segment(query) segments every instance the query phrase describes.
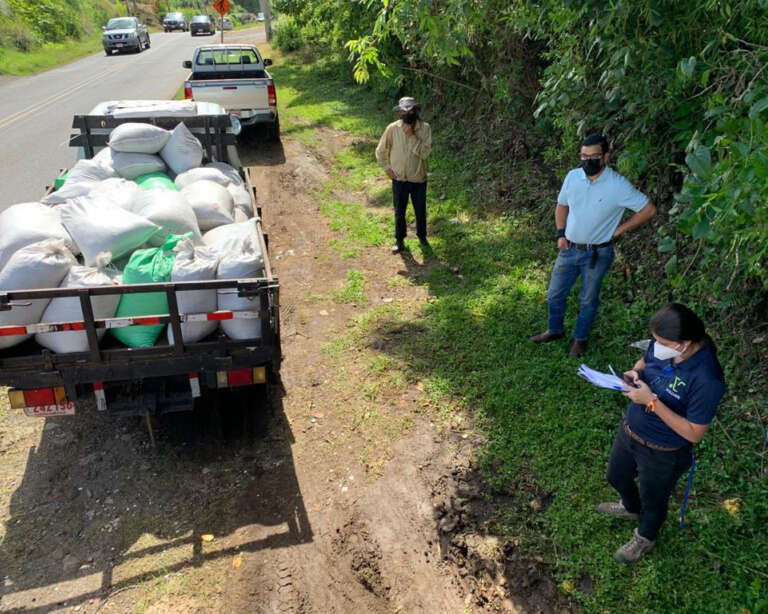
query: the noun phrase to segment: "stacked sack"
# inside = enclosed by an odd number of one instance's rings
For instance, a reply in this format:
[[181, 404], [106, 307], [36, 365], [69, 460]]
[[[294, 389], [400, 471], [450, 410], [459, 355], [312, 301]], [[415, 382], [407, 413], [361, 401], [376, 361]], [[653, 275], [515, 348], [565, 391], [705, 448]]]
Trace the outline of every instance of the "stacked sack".
[[[37, 202], [15, 204], [0, 213], [0, 290], [64, 287], [68, 288], [137, 283], [188, 281], [259, 277], [263, 276], [263, 258], [257, 242], [251, 198], [236, 168], [216, 160], [203, 166], [203, 147], [182, 122], [171, 131], [146, 123], [125, 123], [112, 130], [108, 145], [90, 160], [78, 160], [58, 189]], [[78, 297], [35, 300], [0, 313], [0, 325], [66, 322], [83, 320]], [[168, 313], [164, 292], [91, 297], [95, 318], [125, 317]], [[180, 313], [206, 313], [217, 309], [259, 310], [258, 299], [243, 299], [233, 291], [177, 291]], [[55, 352], [82, 352], [88, 349], [86, 333], [80, 331], [35, 334], [37, 343]], [[153, 346], [165, 326], [110, 329], [114, 337], [132, 348]], [[258, 319], [225, 321], [224, 332], [234, 339], [250, 339], [262, 336]], [[182, 339], [189, 344], [216, 332], [217, 322], [182, 322]], [[21, 343], [31, 335], [0, 337], [0, 349]], [[168, 340], [173, 343], [173, 333], [168, 329]]]

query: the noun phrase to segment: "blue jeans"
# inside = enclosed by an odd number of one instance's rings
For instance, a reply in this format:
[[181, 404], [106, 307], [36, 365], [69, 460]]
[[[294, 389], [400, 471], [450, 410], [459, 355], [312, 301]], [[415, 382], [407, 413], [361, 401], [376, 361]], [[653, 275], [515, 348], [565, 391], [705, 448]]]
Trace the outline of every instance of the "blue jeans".
[[573, 335], [575, 340], [587, 340], [594, 322], [599, 304], [599, 293], [602, 281], [614, 258], [613, 245], [597, 249], [597, 259], [594, 267], [590, 268], [592, 250], [581, 250], [571, 247], [558, 253], [553, 269], [547, 294], [548, 306], [548, 321], [547, 330], [552, 333], [563, 333], [567, 298], [573, 285], [580, 275], [582, 281], [580, 300], [581, 305]]

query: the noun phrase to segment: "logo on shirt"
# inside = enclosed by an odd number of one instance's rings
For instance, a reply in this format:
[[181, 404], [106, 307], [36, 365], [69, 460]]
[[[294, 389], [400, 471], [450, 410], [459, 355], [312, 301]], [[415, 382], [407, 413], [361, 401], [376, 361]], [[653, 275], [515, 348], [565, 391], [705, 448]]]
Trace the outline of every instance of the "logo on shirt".
[[679, 395], [680, 393], [679, 388], [687, 385], [685, 381], [681, 378], [679, 376], [675, 376], [673, 380], [669, 383], [668, 387], [668, 391], [674, 396], [679, 399]]

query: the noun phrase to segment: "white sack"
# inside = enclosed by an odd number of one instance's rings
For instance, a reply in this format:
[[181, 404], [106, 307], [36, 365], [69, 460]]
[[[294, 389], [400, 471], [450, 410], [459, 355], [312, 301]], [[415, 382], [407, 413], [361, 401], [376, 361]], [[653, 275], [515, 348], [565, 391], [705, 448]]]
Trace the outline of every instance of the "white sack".
[[[243, 246], [241, 251], [225, 253], [221, 255], [217, 275], [217, 279], [245, 279], [262, 277], [263, 259], [257, 247], [249, 239]], [[231, 339], [240, 340], [261, 338], [261, 322], [259, 317], [244, 319], [223, 320], [221, 323], [222, 329]], [[235, 288], [217, 290], [218, 304], [219, 310], [238, 311], [259, 311], [261, 307], [260, 297], [239, 297]]]
[[182, 235], [191, 232], [194, 243], [202, 244], [202, 237], [194, 211], [183, 195], [179, 192], [160, 188], [141, 190], [134, 203], [134, 212], [156, 224], [160, 227], [160, 231], [148, 240], [152, 246], [158, 247], [162, 245], [169, 234]]
[[246, 188], [242, 185], [229, 184], [227, 189], [233, 199], [234, 207], [240, 210], [249, 218], [254, 215], [254, 209], [250, 194]]
[[106, 169], [112, 172], [112, 176], [116, 175], [113, 164], [113, 160], [112, 157], [113, 153], [112, 149], [108, 146], [104, 147], [93, 156], [92, 161], [96, 162]]
[[62, 224], [58, 210], [36, 202], [31, 202], [13, 205], [0, 213], [0, 271], [16, 251], [28, 245], [49, 239], [56, 239], [64, 241], [72, 251], [75, 251], [74, 242]]
[[162, 159], [157, 155], [141, 153], [112, 152], [112, 161], [116, 174], [126, 179], [134, 179], [141, 175], [156, 172], [165, 172], [166, 166]]
[[77, 197], [86, 195], [95, 183], [114, 177], [115, 173], [111, 167], [102, 163], [94, 158], [90, 160], [86, 159], [79, 160], [70, 171], [63, 185], [57, 190], [44, 197], [41, 202], [50, 205], [60, 204]]
[[223, 162], [215, 162], [217, 161], [206, 164], [204, 168], [212, 168], [218, 170], [228, 177], [231, 183], [238, 185], [244, 185], [244, 181], [235, 167]]
[[105, 259], [115, 260], [139, 247], [149, 240], [160, 229], [157, 225], [138, 215], [114, 206], [103, 207], [95, 204], [88, 198], [78, 198], [59, 207], [63, 224], [76, 243], [83, 255], [86, 265], [93, 266], [98, 263], [104, 264]]
[[100, 206], [116, 206], [127, 211], [133, 211], [133, 204], [139, 194], [143, 191], [135, 182], [121, 178], [115, 177], [93, 184], [88, 194], [89, 200]]
[[[64, 331], [49, 333], [39, 333], [35, 335], [36, 342], [56, 353], [85, 352], [90, 350], [86, 331]], [[94, 267], [76, 265], [72, 267], [60, 286], [62, 288], [89, 287], [119, 285], [119, 281], [111, 277], [104, 271]], [[56, 323], [84, 320], [79, 297], [59, 297], [51, 300], [44, 312], [40, 321], [44, 323]], [[115, 316], [120, 295], [91, 296], [91, 306], [96, 319], [110, 318]], [[97, 336], [101, 340], [107, 329], [97, 329]]]
[[[70, 269], [77, 262], [64, 241], [51, 239], [25, 246], [14, 253], [0, 273], [0, 289], [4, 291], [57, 288]], [[34, 324], [39, 322], [44, 311], [49, 303], [50, 299], [37, 299], [30, 301], [24, 301], [24, 306], [16, 306], [8, 311], [0, 311], [0, 326]], [[23, 342], [32, 335], [24, 335], [0, 337], [0, 349], [8, 348]]]
[[235, 223], [241, 223], [246, 222], [250, 219], [246, 213], [240, 208], [234, 208], [234, 219]]
[[177, 175], [174, 181], [176, 186], [179, 190], [199, 180], [207, 180], [212, 181], [226, 188], [231, 182], [230, 178], [222, 172], [214, 168], [202, 167], [198, 167], [189, 170]]
[[233, 200], [226, 188], [209, 180], [200, 180], [188, 185], [180, 192], [190, 204], [194, 210], [201, 231], [206, 231], [222, 225], [229, 224], [234, 221]]
[[157, 154], [167, 143], [171, 135], [170, 131], [148, 123], [131, 122], [120, 125], [111, 131], [108, 144], [113, 151], [138, 153]]
[[115, 151], [108, 147], [106, 147], [93, 158], [104, 166], [111, 167], [115, 174], [126, 179], [134, 179], [141, 175], [154, 172], [165, 172], [166, 166], [162, 159], [156, 155], [144, 153], [132, 153]]
[[[261, 258], [261, 253], [258, 247], [257, 238], [256, 234], [257, 230], [256, 226], [257, 218], [253, 218], [243, 222], [230, 224], [216, 228], [205, 233], [203, 237], [204, 244], [212, 248], [222, 256], [227, 253], [241, 251], [248, 246], [256, 246], [255, 249]], [[263, 268], [263, 256], [261, 266]]]
[[168, 166], [174, 173], [179, 174], [201, 165], [203, 156], [203, 149], [201, 144], [198, 140], [189, 130], [184, 123], [179, 123], [172, 132], [169, 140], [160, 152], [160, 155]]
[[[182, 282], [215, 280], [219, 261], [218, 255], [211, 249], [207, 247], [196, 247], [190, 239], [185, 239], [177, 244], [175, 250], [175, 261], [171, 278], [171, 282]], [[176, 295], [180, 313], [188, 314], [193, 313], [209, 313], [217, 310], [217, 298], [216, 289], [210, 290], [177, 291]], [[182, 338], [185, 343], [194, 343], [206, 337], [215, 331], [219, 323], [215, 321], [181, 323]], [[174, 340], [172, 327], [168, 325], [168, 341], [172, 344]]]
[[65, 181], [64, 186], [68, 183], [95, 182], [102, 181], [109, 178], [114, 177], [114, 172], [110, 167], [102, 164], [97, 160], [93, 159], [82, 159], [77, 161], [70, 171]]

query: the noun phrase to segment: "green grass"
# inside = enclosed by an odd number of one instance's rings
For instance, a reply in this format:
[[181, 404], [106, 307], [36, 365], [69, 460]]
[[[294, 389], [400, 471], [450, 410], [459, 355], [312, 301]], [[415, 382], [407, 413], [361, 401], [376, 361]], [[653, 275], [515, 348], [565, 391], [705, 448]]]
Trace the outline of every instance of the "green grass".
[[91, 54], [103, 51], [101, 32], [100, 32], [82, 40], [48, 44], [29, 52], [24, 52], [14, 49], [0, 48], [0, 74], [13, 75], [26, 75], [39, 72], [63, 65]]
[[347, 281], [346, 285], [335, 293], [335, 297], [337, 301], [345, 303], [354, 303], [363, 306], [366, 302], [365, 290], [366, 286], [366, 279], [364, 273], [350, 269], [347, 274]]
[[[611, 553], [630, 537], [631, 525], [594, 514], [596, 503], [617, 498], [604, 477], [610, 444], [625, 407], [623, 396], [591, 387], [575, 375], [578, 362], [566, 359], [567, 340], [542, 347], [528, 343], [528, 336], [545, 328], [547, 282], [555, 254], [551, 234], [551, 213], [517, 207], [504, 215], [478, 184], [491, 185], [500, 161], [486, 160], [468, 143], [459, 154], [447, 146], [463, 140], [458, 129], [438, 118], [431, 120], [435, 141], [428, 199], [429, 223], [435, 257], [445, 265], [408, 270], [409, 283], [424, 285], [436, 301], [425, 306], [421, 317], [404, 325], [396, 311], [378, 308], [356, 319], [347, 336], [325, 350], [334, 357], [365, 337], [392, 337], [385, 351], [395, 364], [408, 365], [407, 378], [424, 382], [429, 396], [472, 409], [475, 423], [486, 432], [488, 445], [480, 452], [488, 481], [504, 501], [491, 527], [495, 535], [520, 543], [515, 552], [524, 559], [537, 557], [547, 563], [558, 582], [569, 581], [576, 587], [572, 595], [589, 612], [768, 612], [768, 494], [765, 383], [752, 382], [750, 357], [721, 348], [731, 392], [706, 437], [697, 448], [697, 472], [687, 518], [690, 528], [681, 531], [677, 524], [683, 480], [671, 503], [669, 518], [651, 555], [631, 567], [616, 565]], [[312, 61], [305, 56], [290, 56], [274, 67], [281, 107], [281, 121], [310, 145], [319, 138], [311, 132], [319, 126], [354, 133], [358, 142], [337, 155], [330, 181], [320, 192], [321, 212], [344, 238], [337, 245], [342, 255], [351, 258], [386, 241], [391, 223], [381, 188], [370, 182], [378, 173], [370, 146], [391, 119], [391, 100], [380, 98], [374, 90], [353, 85], [326, 61]], [[630, 288], [619, 272], [620, 256], [602, 288], [600, 313], [585, 362], [595, 368], [628, 368], [639, 356], [629, 343], [648, 336], [647, 318], [672, 295], [662, 276], [627, 300]], [[555, 195], [529, 161], [516, 160], [519, 172], [516, 196], [523, 202], [552, 201]], [[531, 509], [531, 499], [550, 494], [553, 503], [542, 513]], [[367, 202], [351, 202], [338, 196], [345, 191], [366, 192]], [[740, 509], [733, 516], [725, 510], [724, 500], [739, 498]], [[578, 590], [588, 576], [594, 587], [588, 594]], [[567, 324], [575, 320], [575, 303], [571, 299]], [[368, 369], [386, 368], [387, 361], [376, 360]], [[390, 335], [393, 329], [407, 325], [407, 334]]]

